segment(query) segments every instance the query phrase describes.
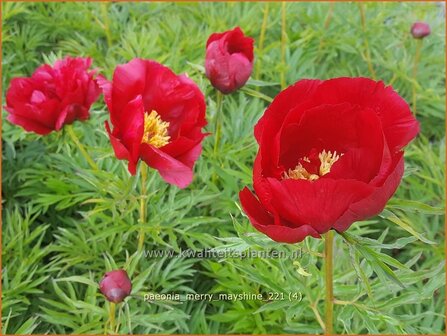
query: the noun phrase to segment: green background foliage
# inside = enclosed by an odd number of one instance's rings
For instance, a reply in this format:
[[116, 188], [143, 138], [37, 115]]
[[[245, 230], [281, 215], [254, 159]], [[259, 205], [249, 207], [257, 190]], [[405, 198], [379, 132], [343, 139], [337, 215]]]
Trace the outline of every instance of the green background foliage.
[[[103, 125], [109, 114], [101, 100], [93, 106], [90, 121], [75, 124], [73, 128], [101, 169], [92, 171], [65, 131], [42, 137], [27, 133], [5, 121], [3, 111], [2, 232], [2, 311], [3, 333], [103, 333], [109, 307], [96, 286], [105, 271], [125, 267], [133, 281], [133, 295], [116, 309], [119, 333], [322, 333], [320, 320], [324, 313], [323, 241], [310, 238], [297, 245], [277, 244], [253, 229], [239, 207], [238, 192], [251, 182], [251, 169], [257, 146], [253, 137], [253, 127], [272, 98], [280, 91], [281, 72], [289, 85], [302, 78], [328, 78], [340, 76], [373, 76], [367, 62], [368, 54], [376, 77], [391, 85], [410, 103], [414, 87], [417, 97], [417, 118], [421, 121], [422, 132], [406, 151], [406, 173], [401, 185], [383, 213], [370, 220], [354, 224], [343, 237], [337, 233], [335, 243], [335, 332], [340, 333], [445, 333], [444, 209], [445, 163], [445, 19], [443, 7], [434, 3], [368, 3], [364, 5], [365, 23], [362, 27], [359, 3], [335, 3], [332, 14], [329, 3], [286, 3], [285, 62], [281, 62], [281, 3], [3, 3], [2, 13], [3, 41], [3, 97], [12, 77], [30, 75], [38, 65], [66, 55], [90, 56], [103, 74], [110, 78], [116, 65], [138, 57], [153, 59], [170, 67], [177, 73], [186, 72], [201, 88], [206, 95], [208, 120], [212, 121], [216, 112], [216, 93], [203, 74], [205, 40], [213, 32], [226, 30], [238, 25], [256, 40], [254, 74], [246, 88], [224, 98], [222, 118], [222, 139], [216, 154], [213, 150], [213, 135], [205, 139], [203, 153], [196, 165], [194, 181], [185, 191], [165, 184], [154, 170], [149, 171], [147, 200], [148, 222], [138, 223], [140, 192], [139, 173], [131, 178], [124, 162], [115, 158]], [[216, 249], [301, 252], [299, 259], [251, 259], [149, 258], [136, 253], [138, 232], [142, 227], [146, 233], [145, 250]], [[147, 302], [143, 299], [146, 293], [302, 293], [302, 300], [181, 301], [170, 300]], [[411, 22], [422, 19], [430, 23], [433, 33], [424, 40], [416, 80], [412, 74], [416, 43], [409, 33]], [[267, 9], [265, 39], [260, 46], [261, 25]], [[213, 133], [215, 127], [211, 121], [206, 130]]]

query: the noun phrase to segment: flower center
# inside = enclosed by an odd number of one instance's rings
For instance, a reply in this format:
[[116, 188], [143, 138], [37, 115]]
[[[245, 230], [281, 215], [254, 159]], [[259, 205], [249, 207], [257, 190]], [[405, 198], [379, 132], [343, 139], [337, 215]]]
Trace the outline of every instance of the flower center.
[[[311, 160], [307, 157], [303, 157], [295, 168], [283, 173], [283, 179], [303, 179], [311, 181], [314, 181], [327, 174], [331, 171], [332, 165], [339, 160], [339, 159], [343, 154], [337, 155], [336, 151], [333, 152], [324, 150], [318, 154], [318, 160]], [[311, 162], [316, 161], [318, 162]]]
[[161, 147], [169, 143], [170, 139], [168, 132], [169, 123], [162, 120], [159, 115], [154, 109], [149, 113], [145, 111], [144, 118], [144, 131], [141, 143], [144, 143], [152, 145], [157, 148]]

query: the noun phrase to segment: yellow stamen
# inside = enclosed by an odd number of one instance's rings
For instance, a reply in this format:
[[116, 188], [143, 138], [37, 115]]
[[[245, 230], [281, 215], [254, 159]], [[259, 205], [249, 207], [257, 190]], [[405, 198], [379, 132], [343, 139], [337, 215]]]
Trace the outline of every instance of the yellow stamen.
[[339, 160], [340, 156], [339, 154], [338, 156], [336, 150], [332, 155], [331, 151], [326, 152], [324, 149], [319, 155], [320, 162], [321, 162], [319, 170], [319, 175], [321, 176], [325, 175], [329, 173], [333, 164], [337, 161]]
[[[336, 151], [333, 152], [324, 150], [318, 155], [320, 161], [320, 165], [318, 175], [309, 173], [300, 163], [293, 169], [289, 169], [288, 171], [283, 173], [283, 179], [303, 179], [311, 181], [314, 181], [325, 175], [329, 173], [333, 164], [338, 161], [343, 154], [337, 155]], [[304, 157], [302, 160], [306, 162], [310, 162], [309, 157]]]
[[170, 139], [168, 132], [169, 123], [162, 120], [159, 115], [154, 109], [149, 113], [145, 112], [144, 117], [144, 131], [141, 143], [146, 143], [158, 148], [163, 146], [169, 143]]
[[311, 174], [299, 163], [293, 170], [291, 169], [290, 168], [288, 172], [284, 172], [283, 178], [286, 179], [304, 179], [312, 181], [316, 180], [320, 177], [319, 176], [315, 174]]

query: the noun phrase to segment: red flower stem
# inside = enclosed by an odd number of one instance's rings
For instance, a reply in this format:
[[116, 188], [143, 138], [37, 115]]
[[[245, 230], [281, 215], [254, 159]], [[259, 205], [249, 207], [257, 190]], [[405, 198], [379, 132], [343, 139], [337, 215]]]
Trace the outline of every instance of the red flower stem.
[[287, 37], [286, 28], [286, 2], [282, 1], [281, 14], [281, 62], [282, 66], [281, 77], [281, 88], [284, 89], [286, 88], [286, 83], [285, 74], [287, 65], [286, 64], [285, 54], [286, 54], [286, 42]]
[[215, 133], [214, 152], [214, 155], [217, 155], [218, 148], [220, 140], [221, 132], [221, 118], [222, 110], [223, 94], [219, 91], [217, 91], [216, 102], [216, 113], [214, 119], [215, 125], [214, 129]]
[[358, 5], [359, 7], [361, 19], [362, 28], [364, 36], [365, 52], [365, 56], [368, 66], [369, 72], [370, 70], [371, 75], [374, 80], [376, 79], [376, 74], [372, 64], [369, 45], [368, 41], [366, 37], [366, 17], [365, 13], [364, 4], [360, 3]]
[[[263, 19], [260, 34], [258, 48], [258, 55], [261, 55], [263, 50], [266, 31], [267, 27], [267, 23], [269, 11], [269, 4], [268, 1], [265, 5]], [[258, 58], [256, 65], [256, 74], [255, 78], [258, 80], [260, 79], [261, 63]]]
[[416, 49], [414, 62], [413, 69], [413, 80], [414, 80], [412, 88], [412, 94], [413, 98], [412, 105], [413, 112], [416, 116], [416, 109], [417, 101], [416, 97], [417, 91], [416, 93], [417, 83], [417, 71], [421, 53], [422, 45], [422, 39], [418, 39], [416, 42]]
[[110, 302], [109, 305], [109, 319], [110, 329], [113, 335], [115, 332], [115, 317], [116, 305], [114, 302]]
[[147, 190], [146, 187], [147, 171], [147, 167], [145, 163], [141, 162], [140, 167], [141, 181], [141, 185], [140, 208], [140, 216], [139, 220], [141, 227], [139, 234], [138, 245], [138, 251], [142, 252], [144, 242], [145, 234], [144, 228], [143, 225], [145, 225], [146, 217], [146, 194]]
[[332, 230], [331, 230], [326, 233], [325, 238], [325, 247], [324, 251], [325, 265], [325, 287], [326, 291], [325, 300], [325, 335], [333, 335], [333, 305], [334, 301], [333, 288], [333, 248], [334, 234]]
[[98, 167], [91, 157], [85, 149], [73, 129], [73, 125], [66, 125], [65, 128], [67, 132], [72, 140], [76, 145], [85, 159], [93, 170], [98, 170]]

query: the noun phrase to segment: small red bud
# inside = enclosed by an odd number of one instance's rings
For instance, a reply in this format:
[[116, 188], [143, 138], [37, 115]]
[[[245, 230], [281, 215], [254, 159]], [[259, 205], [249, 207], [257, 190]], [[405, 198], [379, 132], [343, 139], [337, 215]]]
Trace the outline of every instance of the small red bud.
[[412, 25], [411, 29], [411, 33], [413, 37], [417, 39], [421, 39], [429, 35], [430, 35], [431, 31], [430, 26], [428, 23], [422, 22], [416, 22]]
[[100, 289], [101, 293], [105, 296], [108, 301], [116, 303], [123, 302], [124, 298], [130, 295], [132, 289], [132, 285], [127, 273], [125, 270], [115, 270], [106, 273], [100, 283]]

